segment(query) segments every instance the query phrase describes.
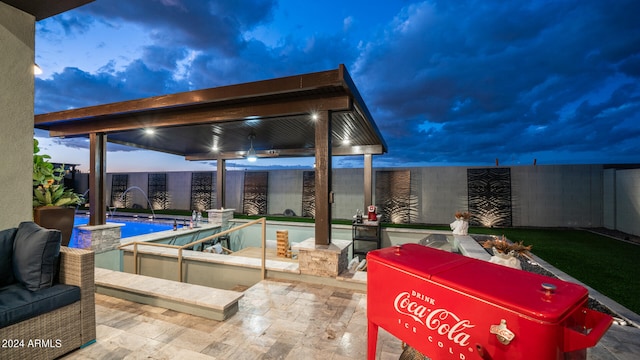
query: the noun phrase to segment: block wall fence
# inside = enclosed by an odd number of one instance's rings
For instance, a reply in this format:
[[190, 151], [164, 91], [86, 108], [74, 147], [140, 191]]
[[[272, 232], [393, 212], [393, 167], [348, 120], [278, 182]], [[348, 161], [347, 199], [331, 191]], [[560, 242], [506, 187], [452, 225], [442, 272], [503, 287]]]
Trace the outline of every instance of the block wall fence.
[[[511, 225], [518, 227], [605, 227], [640, 236], [640, 169], [620, 169], [606, 168], [602, 165], [537, 165], [487, 168], [475, 167], [423, 167], [374, 169], [374, 203], [376, 199], [376, 173], [380, 171], [409, 171], [412, 202], [411, 223], [442, 224], [451, 224], [455, 212], [469, 209], [470, 195], [469, 170], [478, 169], [509, 169]], [[268, 214], [281, 214], [286, 210], [291, 210], [297, 215], [302, 215], [303, 197], [303, 172], [311, 170], [268, 170], [267, 207]], [[363, 210], [365, 206], [363, 189], [364, 169], [333, 169], [334, 203], [332, 207], [332, 217], [338, 219], [351, 219], [357, 209]], [[166, 172], [167, 208], [188, 210], [191, 206], [191, 184], [192, 172]], [[226, 193], [226, 206], [242, 213], [243, 205], [245, 171], [231, 171], [227, 172]], [[128, 187], [136, 186], [147, 192], [149, 173], [128, 173]], [[137, 190], [129, 190], [132, 203], [148, 208], [144, 194]], [[111, 205], [111, 180], [115, 174], [109, 173], [107, 177], [107, 203]], [[86, 174], [80, 177], [85, 184]], [[216, 197], [214, 184], [212, 198]]]

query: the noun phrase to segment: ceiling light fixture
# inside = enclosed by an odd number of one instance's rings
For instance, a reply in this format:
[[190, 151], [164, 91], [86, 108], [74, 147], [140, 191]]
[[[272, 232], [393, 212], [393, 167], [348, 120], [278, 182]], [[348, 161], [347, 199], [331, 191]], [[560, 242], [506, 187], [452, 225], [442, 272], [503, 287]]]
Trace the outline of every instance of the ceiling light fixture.
[[218, 142], [218, 137], [214, 134], [212, 137], [212, 142], [211, 151], [216, 152], [218, 152], [219, 148], [218, 146], [219, 140]]
[[257, 155], [255, 150], [253, 147], [253, 142], [252, 142], [255, 137], [255, 135], [251, 134], [250, 136], [249, 134], [250, 144], [250, 148], [247, 153], [246, 156], [247, 161], [251, 162], [255, 162], [257, 159]]

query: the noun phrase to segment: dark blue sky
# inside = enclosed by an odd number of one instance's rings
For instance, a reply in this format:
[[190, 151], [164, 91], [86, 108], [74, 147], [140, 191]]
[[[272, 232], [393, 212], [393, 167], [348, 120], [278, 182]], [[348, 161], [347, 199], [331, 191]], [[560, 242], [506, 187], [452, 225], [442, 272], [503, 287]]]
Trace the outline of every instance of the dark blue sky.
[[[337, 68], [342, 63], [346, 65], [389, 146], [389, 154], [374, 157], [374, 167], [449, 165], [494, 165], [497, 157], [502, 165], [557, 164], [596, 163], [640, 163], [640, 1], [500, 1], [400, 1], [193, 0], [97, 0], [91, 4], [37, 23], [36, 60], [45, 73], [36, 78], [35, 113], [40, 113]], [[213, 170], [209, 163], [188, 163], [181, 158], [111, 145], [107, 171]], [[59, 162], [88, 164], [87, 140], [42, 140], [46, 152]], [[311, 165], [313, 160], [290, 159], [267, 164], [280, 166]], [[360, 158], [348, 157], [334, 159], [337, 167], [360, 166]], [[248, 164], [241, 161], [236, 164], [247, 169]]]

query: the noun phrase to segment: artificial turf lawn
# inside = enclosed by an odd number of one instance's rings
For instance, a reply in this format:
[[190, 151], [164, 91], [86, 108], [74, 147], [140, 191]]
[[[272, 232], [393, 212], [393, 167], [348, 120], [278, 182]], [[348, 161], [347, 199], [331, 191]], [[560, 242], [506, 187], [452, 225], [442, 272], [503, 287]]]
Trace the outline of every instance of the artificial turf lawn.
[[472, 228], [468, 232], [498, 235], [504, 235], [510, 240], [516, 242], [522, 241], [525, 245], [532, 245], [532, 253], [559, 269], [603, 294], [636, 313], [640, 313], [640, 279], [638, 275], [638, 268], [640, 260], [640, 245], [632, 244], [593, 233], [585, 230], [565, 229], [500, 229]]

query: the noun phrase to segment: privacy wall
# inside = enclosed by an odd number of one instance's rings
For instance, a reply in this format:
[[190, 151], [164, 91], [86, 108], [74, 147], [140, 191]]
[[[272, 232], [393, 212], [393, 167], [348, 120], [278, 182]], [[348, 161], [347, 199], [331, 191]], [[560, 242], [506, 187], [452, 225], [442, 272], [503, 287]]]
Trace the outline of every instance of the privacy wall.
[[[609, 227], [635, 234], [640, 233], [640, 169], [624, 170], [603, 169], [603, 165], [571, 165], [541, 166], [503, 167], [434, 167], [374, 169], [373, 202], [389, 221], [408, 223], [447, 224], [452, 222], [456, 211], [472, 211], [475, 222], [490, 226], [570, 227]], [[313, 170], [274, 170], [270, 171], [227, 171], [226, 206], [237, 211], [255, 213], [255, 209], [272, 215], [284, 213], [312, 217], [314, 209]], [[210, 201], [217, 196], [215, 185], [216, 173], [167, 172], [163, 178], [157, 173], [127, 173], [127, 188], [137, 187], [145, 191], [128, 190], [127, 206], [148, 207], [145, 192], [161, 202], [166, 209], [201, 209], [202, 205], [194, 206], [194, 197]], [[363, 186], [364, 169], [334, 169], [332, 182], [335, 196], [332, 211], [334, 218], [349, 219], [359, 210], [365, 210]], [[107, 191], [122, 191], [124, 174], [107, 174]], [[211, 189], [211, 196], [206, 195], [207, 189]], [[149, 178], [156, 184], [151, 187]], [[115, 199], [109, 193], [107, 199]]]
[[616, 221], [615, 228], [626, 233], [640, 235], [640, 169], [634, 169], [632, 170], [619, 170], [615, 172], [615, 189], [614, 193], [615, 197], [615, 211]]

